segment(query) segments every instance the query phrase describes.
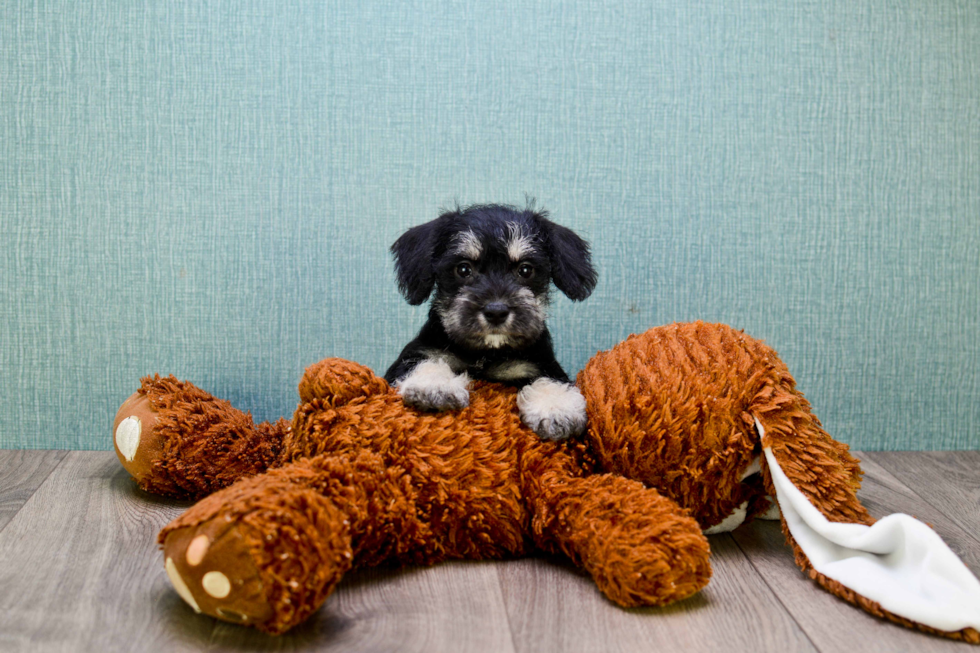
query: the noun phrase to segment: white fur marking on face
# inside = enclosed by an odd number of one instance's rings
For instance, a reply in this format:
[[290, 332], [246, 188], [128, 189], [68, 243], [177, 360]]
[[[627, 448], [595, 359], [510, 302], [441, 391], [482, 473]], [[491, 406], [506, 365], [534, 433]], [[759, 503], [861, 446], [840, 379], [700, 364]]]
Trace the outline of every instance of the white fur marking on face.
[[510, 340], [509, 336], [505, 334], [491, 334], [484, 336], [484, 342], [487, 347], [494, 349], [502, 347], [508, 344]]
[[396, 387], [406, 404], [425, 410], [447, 410], [463, 408], [469, 404], [468, 386], [471, 378], [465, 373], [456, 374], [444, 359], [430, 359], [421, 362], [407, 375], [396, 382]]
[[115, 440], [117, 448], [127, 461], [131, 462], [134, 458], [138, 448], [140, 440], [141, 428], [141, 423], [138, 417], [134, 416], [130, 416], [121, 421], [116, 430], [115, 435]]
[[226, 575], [218, 571], [212, 571], [205, 574], [202, 579], [202, 586], [206, 593], [215, 598], [221, 599], [226, 597], [230, 594], [231, 588], [231, 584]]
[[203, 560], [210, 546], [210, 541], [207, 535], [202, 534], [195, 537], [188, 546], [186, 553], [186, 560], [188, 565], [193, 566], [199, 565]]
[[512, 222], [507, 224], [508, 233], [507, 248], [507, 253], [510, 260], [515, 263], [520, 261], [534, 251], [533, 239], [530, 236], [526, 235], [518, 224]]
[[167, 558], [165, 564], [166, 572], [172, 584], [177, 592], [185, 602], [189, 604], [197, 613], [201, 613], [200, 609], [189, 589], [177, 570], [176, 566], [171, 558]]
[[475, 261], [479, 259], [482, 252], [482, 246], [478, 237], [472, 230], [457, 233], [454, 237], [455, 244], [453, 250], [454, 253]]
[[534, 319], [543, 321], [546, 316], [547, 297], [534, 295], [533, 291], [523, 286], [514, 293], [514, 298], [519, 302], [520, 306], [528, 311]]
[[732, 531], [743, 523], [746, 517], [748, 501], [745, 501], [720, 523], [703, 531], [705, 535], [710, 535]]
[[523, 388], [518, 395], [517, 402], [522, 421], [544, 439], [561, 440], [584, 431], [586, 424], [586, 403], [580, 391], [574, 385], [542, 377]]
[[457, 296], [452, 302], [449, 307], [444, 307], [440, 306], [437, 310], [444, 327], [448, 333], [452, 333], [461, 329], [462, 318], [461, 320], [462, 307], [465, 302], [461, 296]]

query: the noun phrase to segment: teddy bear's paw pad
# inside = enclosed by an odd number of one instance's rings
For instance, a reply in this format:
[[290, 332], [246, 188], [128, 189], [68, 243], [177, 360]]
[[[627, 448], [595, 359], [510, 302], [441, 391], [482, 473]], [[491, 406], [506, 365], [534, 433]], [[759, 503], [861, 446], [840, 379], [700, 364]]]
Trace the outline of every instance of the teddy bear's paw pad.
[[139, 482], [151, 473], [153, 462], [162, 455], [164, 443], [154, 428], [157, 421], [156, 413], [152, 408], [148, 398], [135, 392], [122, 405], [116, 415], [113, 426], [113, 441], [117, 456], [125, 469]]
[[117, 449], [126, 461], [132, 462], [138, 449], [141, 430], [141, 420], [136, 415], [131, 415], [122, 420], [115, 430], [115, 444]]
[[200, 613], [201, 609], [195, 600], [187, 585], [178, 571], [172, 558], [167, 557], [165, 564], [165, 569], [169, 579], [180, 597], [198, 613]]
[[517, 398], [517, 404], [523, 422], [542, 438], [550, 440], [560, 440], [583, 433], [586, 426], [586, 404], [583, 396], [576, 386], [544, 377], [541, 377], [521, 390]]
[[406, 376], [397, 382], [397, 389], [406, 404], [421, 410], [430, 411], [459, 410], [469, 405], [469, 394], [468, 387], [470, 380], [467, 374], [455, 374], [447, 362], [440, 360], [428, 360], [420, 363]]
[[245, 540], [231, 522], [220, 518], [194, 527], [180, 529], [169, 534], [164, 545], [165, 564], [168, 577], [177, 592], [195, 611], [238, 624], [256, 625], [264, 623], [272, 617], [273, 611], [267, 600], [264, 586]]

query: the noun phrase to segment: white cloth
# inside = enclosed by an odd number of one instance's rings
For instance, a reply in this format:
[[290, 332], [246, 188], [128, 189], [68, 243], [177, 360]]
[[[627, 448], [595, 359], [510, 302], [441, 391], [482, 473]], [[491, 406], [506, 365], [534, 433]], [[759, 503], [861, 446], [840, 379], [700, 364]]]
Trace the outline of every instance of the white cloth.
[[[778, 504], [791, 534], [817, 571], [881, 605], [887, 611], [942, 631], [957, 631], [970, 626], [980, 631], [980, 582], [930, 527], [906, 514], [892, 514], [871, 525], [834, 523], [827, 520], [792, 483], [781, 469], [771, 449], [767, 447], [764, 452], [776, 492]], [[765, 434], [762, 425], [756, 420], [760, 438]]]

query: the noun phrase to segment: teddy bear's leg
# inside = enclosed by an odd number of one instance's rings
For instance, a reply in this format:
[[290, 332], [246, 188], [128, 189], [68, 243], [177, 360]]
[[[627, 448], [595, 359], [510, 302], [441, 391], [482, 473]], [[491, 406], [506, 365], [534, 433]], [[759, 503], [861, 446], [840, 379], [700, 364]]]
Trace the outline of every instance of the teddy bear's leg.
[[[801, 569], [827, 591], [879, 617], [929, 633], [980, 645], [980, 584], [932, 530], [907, 515], [890, 515], [877, 524], [857, 498], [861, 472], [858, 461], [849, 454], [847, 445], [835, 441], [823, 429], [804, 398], [791, 388], [774, 386], [764, 390], [752, 408], [764, 448], [763, 479], [768, 492], [778, 498], [782, 513], [782, 529]], [[910, 586], [903, 579], [914, 578]]]
[[205, 496], [244, 477], [264, 471], [277, 463], [283, 440], [290, 428], [286, 420], [256, 425], [249, 415], [187, 382], [182, 382], [171, 376], [164, 378], [158, 376], [142, 378], [140, 389], [123, 403], [114, 419], [113, 436], [115, 450], [122, 465], [145, 491], [173, 497], [194, 498]]
[[385, 465], [381, 457], [367, 451], [353, 455], [325, 455], [292, 463], [243, 480], [202, 500], [161, 531], [159, 541], [163, 546], [166, 570], [176, 590], [195, 610], [234, 623], [253, 626], [268, 633], [280, 634], [303, 621], [321, 605], [352, 564], [372, 564], [397, 554], [398, 546], [410, 546], [416, 515], [404, 471]]
[[587, 401], [589, 429], [585, 436], [603, 471], [616, 472], [649, 485], [690, 511], [709, 534], [728, 531], [770, 508], [758, 473], [761, 447], [745, 408], [761, 384], [777, 373], [773, 351], [730, 327], [698, 323], [660, 327], [631, 337], [607, 351], [594, 355], [576, 379]]
[[534, 491], [532, 529], [536, 544], [545, 550], [564, 553], [590, 573], [600, 589], [609, 599], [625, 607], [667, 604], [688, 597], [706, 586], [710, 578], [709, 545], [698, 523], [674, 502], [640, 483], [614, 474], [602, 474], [570, 479], [554, 484], [543, 483]]

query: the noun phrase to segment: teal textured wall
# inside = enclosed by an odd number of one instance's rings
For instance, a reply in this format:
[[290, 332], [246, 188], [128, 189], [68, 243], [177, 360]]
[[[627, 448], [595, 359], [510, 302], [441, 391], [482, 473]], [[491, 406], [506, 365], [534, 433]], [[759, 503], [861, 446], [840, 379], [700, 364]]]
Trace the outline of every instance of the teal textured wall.
[[585, 304], [556, 301], [551, 321], [560, 360], [573, 373], [595, 352], [648, 327], [678, 320], [725, 321], [763, 339], [780, 352], [831, 434], [863, 449], [979, 448], [980, 436], [980, 5], [974, 0], [772, 0], [503, 2], [159, 1], [0, 3], [0, 447], [110, 448], [111, 415], [144, 373], [176, 373], [266, 418], [292, 413], [301, 369], [324, 356], [344, 356], [383, 370], [423, 321], [425, 309], [407, 306], [397, 294], [387, 248], [406, 227], [431, 218], [453, 201], [523, 203], [525, 192], [592, 241], [601, 284]]

